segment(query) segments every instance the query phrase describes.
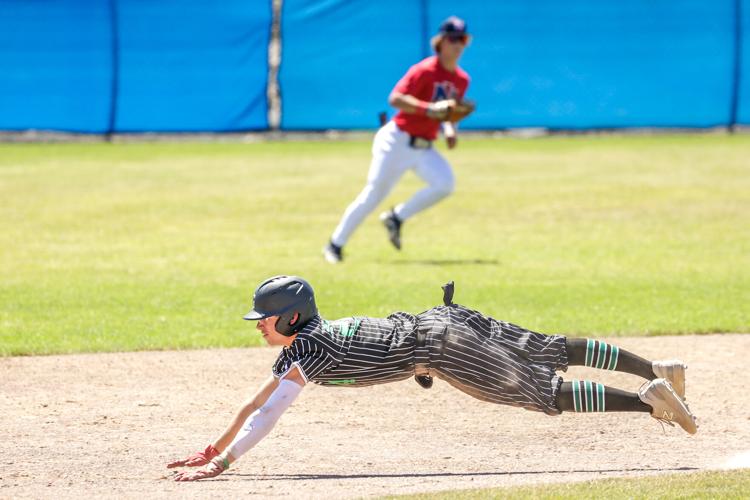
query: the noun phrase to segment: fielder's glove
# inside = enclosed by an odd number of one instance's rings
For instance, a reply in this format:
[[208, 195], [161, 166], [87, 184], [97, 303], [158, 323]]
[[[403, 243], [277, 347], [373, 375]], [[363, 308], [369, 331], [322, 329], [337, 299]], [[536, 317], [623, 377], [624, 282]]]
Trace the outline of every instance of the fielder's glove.
[[476, 107], [474, 101], [464, 100], [446, 99], [429, 104], [425, 113], [430, 118], [440, 121], [449, 121], [455, 123], [465, 118], [473, 112]]

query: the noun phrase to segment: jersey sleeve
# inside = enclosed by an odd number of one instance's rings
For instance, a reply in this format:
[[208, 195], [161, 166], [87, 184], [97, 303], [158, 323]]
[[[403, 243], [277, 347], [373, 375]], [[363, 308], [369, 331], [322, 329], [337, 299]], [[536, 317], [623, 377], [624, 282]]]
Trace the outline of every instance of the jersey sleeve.
[[294, 340], [291, 346], [280, 354], [272, 370], [275, 377], [281, 378], [295, 366], [298, 368], [305, 381], [308, 382], [327, 370], [335, 366], [336, 360], [326, 345], [310, 337], [299, 337]]
[[464, 85], [458, 91], [458, 100], [460, 101], [464, 99], [466, 93], [467, 87], [468, 86]]
[[458, 88], [458, 99], [461, 100], [464, 98], [470, 83], [470, 79], [468, 75], [469, 74], [463, 73], [462, 76], [461, 82]]
[[392, 90], [402, 94], [406, 94], [416, 96], [424, 86], [427, 81], [426, 77], [427, 73], [418, 65], [413, 65], [407, 72], [396, 84]]

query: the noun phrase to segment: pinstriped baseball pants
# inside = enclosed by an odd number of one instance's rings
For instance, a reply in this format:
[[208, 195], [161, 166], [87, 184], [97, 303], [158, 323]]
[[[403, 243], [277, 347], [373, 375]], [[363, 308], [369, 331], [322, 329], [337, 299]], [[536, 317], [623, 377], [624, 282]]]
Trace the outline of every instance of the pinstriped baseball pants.
[[561, 414], [554, 401], [562, 381], [555, 371], [568, 369], [565, 336], [550, 336], [530, 331], [513, 324], [496, 320], [473, 310], [455, 305], [436, 307], [418, 315], [418, 328], [426, 333], [425, 349], [428, 357], [430, 374], [444, 380], [461, 391], [483, 401], [520, 407], [553, 415]]

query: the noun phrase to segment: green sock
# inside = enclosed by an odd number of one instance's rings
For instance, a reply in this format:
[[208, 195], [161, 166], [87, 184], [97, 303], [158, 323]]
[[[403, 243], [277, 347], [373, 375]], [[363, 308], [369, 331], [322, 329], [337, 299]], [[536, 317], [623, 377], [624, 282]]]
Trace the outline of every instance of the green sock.
[[587, 339], [587, 343], [585, 359], [585, 366], [609, 370], [616, 370], [619, 356], [619, 348], [615, 346], [602, 341], [591, 339]]

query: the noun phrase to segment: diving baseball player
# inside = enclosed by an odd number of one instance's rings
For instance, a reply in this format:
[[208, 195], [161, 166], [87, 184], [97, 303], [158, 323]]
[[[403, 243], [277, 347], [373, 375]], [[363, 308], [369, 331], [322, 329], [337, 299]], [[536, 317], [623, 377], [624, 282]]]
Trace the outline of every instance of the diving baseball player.
[[338, 264], [343, 258], [342, 250], [357, 227], [389, 193], [403, 174], [411, 168], [428, 185], [412, 196], [409, 200], [382, 214], [380, 218], [388, 233], [390, 241], [397, 249], [401, 249], [401, 227], [406, 220], [452, 193], [454, 186], [454, 177], [450, 164], [432, 147], [442, 123], [448, 147], [452, 149], [457, 144], [456, 123], [474, 110], [473, 105], [462, 101], [469, 84], [469, 75], [458, 66], [458, 61], [470, 39], [465, 22], [457, 17], [450, 17], [441, 24], [438, 34], [430, 41], [437, 55], [425, 59], [411, 67], [395, 86], [389, 97], [389, 104], [400, 110], [394, 118], [379, 129], [372, 143], [372, 156], [366, 186], [347, 208], [323, 251], [326, 261]]
[[[251, 401], [242, 406], [224, 433], [203, 451], [171, 463], [167, 467], [206, 466], [194, 472], [184, 471], [175, 476], [176, 481], [192, 481], [217, 476], [264, 438], [308, 382], [335, 387], [359, 387], [403, 380], [416, 375], [419, 384], [428, 389], [435, 377], [480, 400], [556, 415], [565, 412], [647, 412], [660, 421], [679, 426], [692, 435], [698, 430], [694, 418], [684, 401], [686, 366], [679, 361], [651, 362], [607, 342], [545, 335], [485, 316], [479, 312], [453, 303], [453, 282], [444, 286], [444, 304], [416, 315], [399, 311], [385, 318], [356, 317], [327, 321], [319, 316], [312, 287], [302, 278], [291, 276], [276, 276], [261, 283], [255, 291], [252, 309], [244, 318], [258, 321], [257, 327], [269, 345], [283, 346], [269, 377]], [[564, 380], [555, 371], [565, 371], [570, 365], [580, 365], [635, 374], [647, 380], [635, 394], [587, 380]]]

